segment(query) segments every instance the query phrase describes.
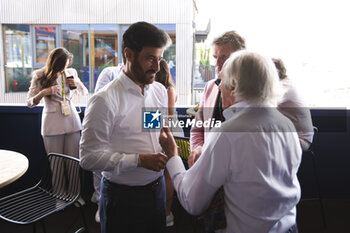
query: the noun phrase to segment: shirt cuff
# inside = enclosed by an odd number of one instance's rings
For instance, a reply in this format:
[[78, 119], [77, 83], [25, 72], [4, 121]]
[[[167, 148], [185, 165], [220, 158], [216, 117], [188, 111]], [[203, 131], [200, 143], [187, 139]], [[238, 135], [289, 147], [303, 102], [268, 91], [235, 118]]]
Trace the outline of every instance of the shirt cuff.
[[34, 106], [34, 97], [32, 97], [28, 100], [27, 101], [27, 105], [30, 109], [31, 108]]
[[[124, 171], [129, 169], [132, 168], [136, 168], [138, 164], [139, 154], [127, 154], [127, 156], [124, 155], [122, 159], [114, 159], [112, 160], [116, 163], [112, 165], [115, 169], [119, 169], [120, 171]], [[118, 162], [118, 163], [115, 162], [119, 161]]]
[[176, 174], [181, 173], [186, 171], [184, 165], [180, 156], [176, 155], [177, 156], [174, 156], [168, 160], [166, 167], [172, 179], [173, 179]]

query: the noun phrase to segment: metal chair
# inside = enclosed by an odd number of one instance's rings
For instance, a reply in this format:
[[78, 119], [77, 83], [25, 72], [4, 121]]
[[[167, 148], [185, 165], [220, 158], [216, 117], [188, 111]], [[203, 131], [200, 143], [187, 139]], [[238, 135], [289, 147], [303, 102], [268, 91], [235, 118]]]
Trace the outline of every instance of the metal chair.
[[82, 233], [86, 232], [86, 230], [83, 226], [82, 228], [80, 228], [76, 231], [74, 232], [77, 233]]
[[189, 138], [187, 137], [182, 137], [174, 136], [175, 141], [180, 150], [179, 154], [182, 159], [184, 165], [187, 170], [189, 167], [187, 162], [189, 157], [191, 153], [190, 148]]
[[189, 138], [187, 137], [182, 137], [174, 136], [175, 141], [177, 145], [180, 149], [180, 157], [187, 161], [189, 156], [190, 156], [190, 147]]
[[[316, 159], [317, 159], [314, 151], [315, 143], [317, 139], [318, 133], [318, 128], [314, 126], [313, 128], [314, 134], [313, 140], [309, 148], [305, 151], [303, 151], [303, 156], [310, 156], [312, 161], [313, 170], [316, 187], [318, 195], [318, 198], [321, 210], [321, 214], [324, 228], [327, 228], [325, 213], [325, 207], [324, 209], [323, 199], [321, 193], [321, 188], [318, 174], [319, 174], [318, 168], [317, 166]], [[309, 199], [301, 199], [305, 201]]]
[[79, 206], [85, 228], [87, 229], [86, 221], [80, 203], [77, 201], [80, 195], [81, 186], [80, 181], [81, 170], [78, 159], [65, 155], [54, 153], [49, 154], [46, 169], [43, 176], [37, 185], [28, 189], [15, 193], [0, 199], [0, 217], [7, 221], [18, 224], [33, 224], [33, 232], [36, 232], [36, 222], [40, 222], [45, 233], [46, 231], [44, 222], [44, 218], [50, 215], [60, 211], [76, 202]]

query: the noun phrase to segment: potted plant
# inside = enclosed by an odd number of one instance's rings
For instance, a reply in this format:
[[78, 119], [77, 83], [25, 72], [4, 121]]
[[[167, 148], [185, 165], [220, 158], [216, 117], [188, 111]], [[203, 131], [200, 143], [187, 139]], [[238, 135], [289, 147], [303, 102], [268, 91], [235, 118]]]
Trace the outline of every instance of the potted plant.
[[212, 71], [210, 63], [210, 48], [205, 47], [201, 47], [199, 51], [200, 55], [199, 67], [199, 71], [203, 80], [206, 82], [212, 79]]

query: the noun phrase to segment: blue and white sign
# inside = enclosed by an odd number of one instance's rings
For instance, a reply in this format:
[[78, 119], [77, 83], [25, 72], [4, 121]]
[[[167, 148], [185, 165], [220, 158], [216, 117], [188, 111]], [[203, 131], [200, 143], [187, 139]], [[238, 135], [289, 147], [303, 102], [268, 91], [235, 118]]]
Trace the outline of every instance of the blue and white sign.
[[157, 111], [144, 111], [143, 114], [143, 128], [146, 129], [160, 129], [161, 127], [161, 114], [158, 109]]

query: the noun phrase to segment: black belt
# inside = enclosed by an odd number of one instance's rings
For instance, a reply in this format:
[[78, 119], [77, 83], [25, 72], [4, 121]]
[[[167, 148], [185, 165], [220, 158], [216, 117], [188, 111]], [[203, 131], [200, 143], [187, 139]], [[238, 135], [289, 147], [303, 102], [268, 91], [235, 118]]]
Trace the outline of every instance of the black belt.
[[121, 184], [114, 183], [110, 181], [105, 178], [104, 178], [106, 182], [107, 182], [113, 186], [117, 188], [118, 188], [126, 190], [154, 190], [160, 183], [163, 176], [161, 176], [152, 182], [148, 184], [140, 186], [132, 186]]

